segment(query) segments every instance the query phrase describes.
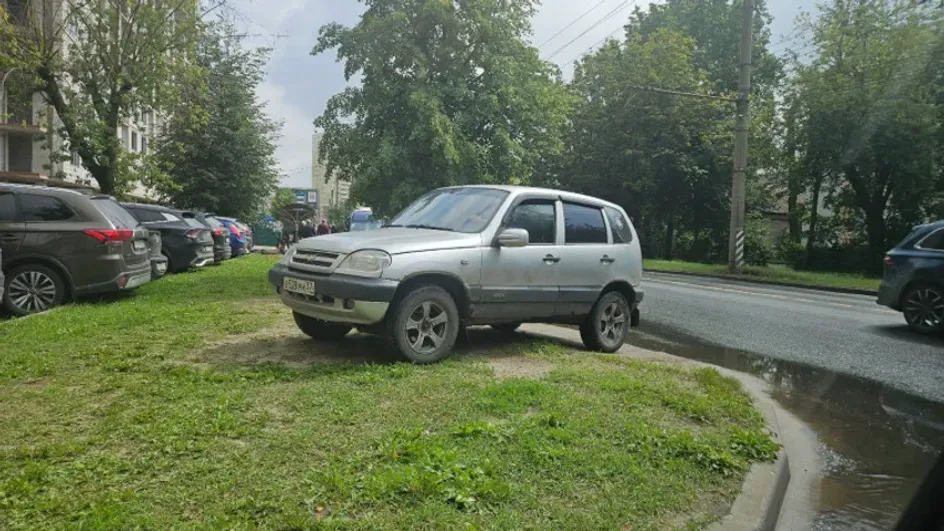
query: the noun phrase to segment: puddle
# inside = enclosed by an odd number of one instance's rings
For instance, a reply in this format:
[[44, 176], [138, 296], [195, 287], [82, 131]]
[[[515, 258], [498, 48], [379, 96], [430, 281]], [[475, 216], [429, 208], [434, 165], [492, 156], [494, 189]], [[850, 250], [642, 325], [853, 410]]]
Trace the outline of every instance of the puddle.
[[825, 465], [820, 480], [814, 529], [821, 530], [847, 529], [880, 530], [893, 529], [901, 513], [944, 447], [944, 405], [913, 396], [877, 383], [824, 370], [713, 345], [666, 327], [649, 324], [639, 333], [630, 335], [629, 343], [644, 348], [663, 351], [758, 376], [772, 385], [774, 399], [812, 427], [824, 447], [820, 455]]

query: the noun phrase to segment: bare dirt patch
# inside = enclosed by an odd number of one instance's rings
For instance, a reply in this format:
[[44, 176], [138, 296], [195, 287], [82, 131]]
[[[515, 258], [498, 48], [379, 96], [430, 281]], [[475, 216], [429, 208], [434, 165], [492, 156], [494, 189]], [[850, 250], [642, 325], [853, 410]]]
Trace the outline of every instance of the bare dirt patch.
[[488, 362], [488, 366], [494, 371], [495, 375], [498, 379], [516, 378], [531, 379], [539, 379], [543, 377], [555, 367], [554, 363], [544, 360], [517, 356], [515, 357], [503, 357], [494, 359]]

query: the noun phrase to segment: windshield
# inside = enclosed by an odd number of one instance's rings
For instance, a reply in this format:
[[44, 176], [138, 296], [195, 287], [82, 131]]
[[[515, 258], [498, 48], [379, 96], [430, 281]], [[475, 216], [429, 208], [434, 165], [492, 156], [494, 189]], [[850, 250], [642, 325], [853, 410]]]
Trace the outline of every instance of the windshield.
[[388, 226], [438, 229], [466, 233], [476, 233], [484, 230], [508, 195], [506, 191], [487, 188], [448, 188], [434, 191], [422, 197], [399, 214]]

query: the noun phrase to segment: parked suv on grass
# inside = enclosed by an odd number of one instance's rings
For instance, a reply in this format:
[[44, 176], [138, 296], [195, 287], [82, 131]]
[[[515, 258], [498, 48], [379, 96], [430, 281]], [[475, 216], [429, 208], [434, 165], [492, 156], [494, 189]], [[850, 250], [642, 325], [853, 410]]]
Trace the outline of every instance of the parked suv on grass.
[[195, 219], [185, 217], [183, 212], [160, 206], [129, 203], [121, 204], [148, 229], [160, 231], [162, 239], [162, 254], [168, 259], [167, 272], [174, 273], [202, 267], [214, 261], [214, 243], [210, 229]]
[[918, 226], [897, 246], [888, 252], [884, 259], [884, 272], [878, 295], [878, 303], [902, 312], [908, 325], [914, 330], [927, 333], [935, 332], [940, 333], [944, 332], [944, 220], [934, 223]]
[[639, 244], [632, 224], [620, 206], [595, 198], [561, 191], [509, 186], [471, 186], [438, 189], [423, 196], [381, 230], [340, 233], [302, 240], [267, 274], [284, 304], [293, 309], [295, 322], [304, 333], [316, 339], [341, 339], [355, 326], [361, 331], [384, 334], [401, 353], [416, 363], [432, 363], [448, 356], [463, 325], [490, 325], [501, 330], [515, 330], [522, 322], [550, 322], [579, 324], [583, 342], [592, 350], [611, 352], [622, 346], [630, 326], [638, 326], [642, 264]]
[[0, 247], [3, 253], [3, 270], [6, 276], [3, 306], [14, 315], [25, 315], [44, 311], [59, 305], [73, 297], [104, 292], [133, 289], [149, 281], [151, 277], [147, 231], [109, 196], [91, 196], [64, 189], [8, 184], [0, 184]]

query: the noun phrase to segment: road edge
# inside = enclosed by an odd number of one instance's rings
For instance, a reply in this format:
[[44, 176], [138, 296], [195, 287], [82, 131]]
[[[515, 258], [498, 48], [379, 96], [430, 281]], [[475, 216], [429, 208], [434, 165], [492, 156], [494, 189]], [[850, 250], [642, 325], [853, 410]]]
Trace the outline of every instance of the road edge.
[[878, 290], [871, 290], [852, 288], [845, 288], [821, 285], [814, 285], [791, 282], [764, 280], [731, 275], [704, 273], [683, 272], [649, 268], [645, 268], [642, 272], [647, 273], [647, 272], [663, 274], [693, 277], [710, 278], [720, 279], [749, 284], [799, 288], [836, 293], [864, 295], [871, 296], [877, 296]]
[[707, 528], [710, 531], [773, 531], [776, 527], [791, 478], [788, 455], [782, 448], [774, 463], [765, 463], [753, 465], [742, 485], [741, 493], [734, 501], [728, 514]]

